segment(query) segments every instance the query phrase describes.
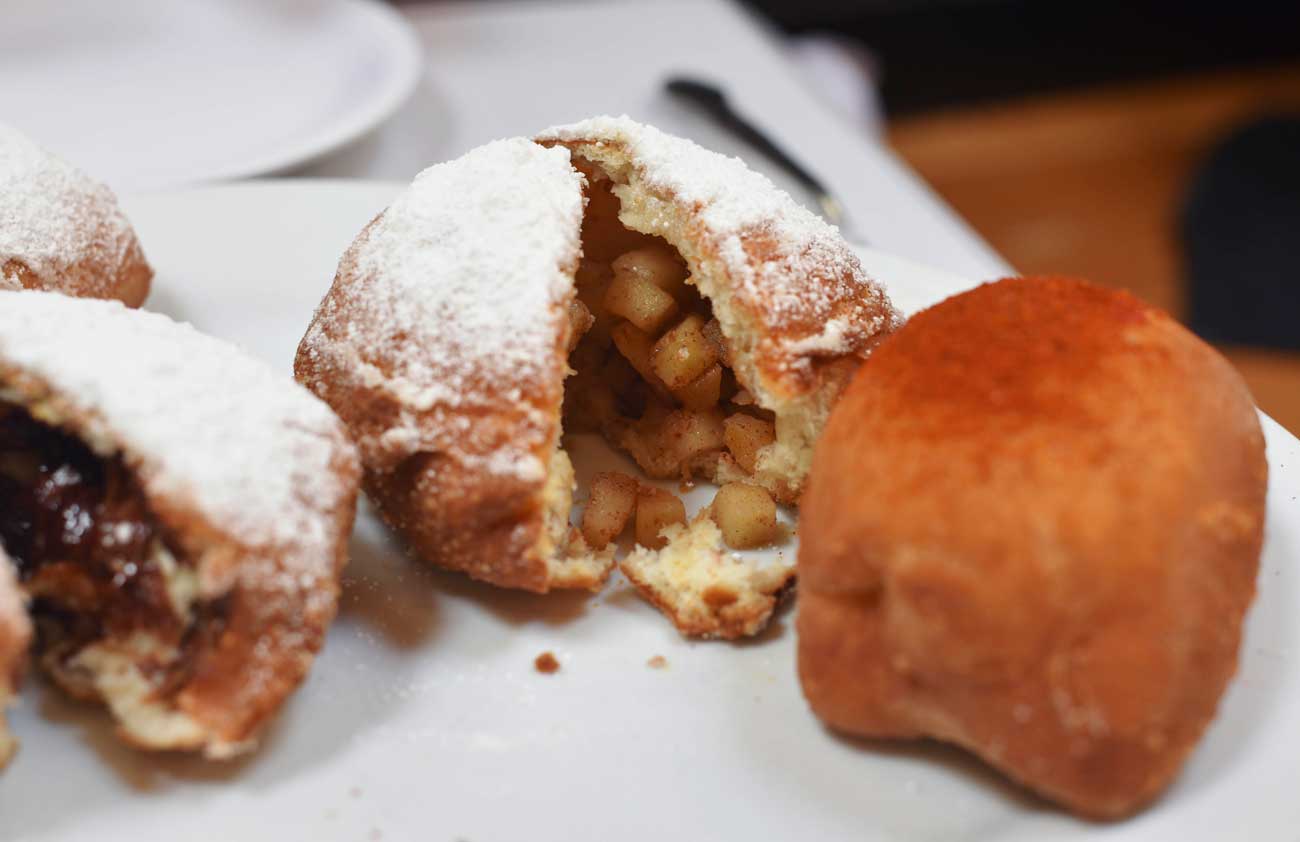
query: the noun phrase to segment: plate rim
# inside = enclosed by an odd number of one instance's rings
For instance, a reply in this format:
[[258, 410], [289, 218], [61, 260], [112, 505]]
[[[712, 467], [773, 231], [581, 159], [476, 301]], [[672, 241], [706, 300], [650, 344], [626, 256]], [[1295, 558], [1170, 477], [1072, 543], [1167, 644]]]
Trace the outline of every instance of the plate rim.
[[[394, 69], [381, 93], [356, 108], [347, 119], [334, 122], [322, 130], [295, 141], [277, 144], [281, 149], [248, 160], [241, 164], [214, 168], [194, 175], [170, 189], [194, 188], [213, 182], [226, 182], [270, 176], [309, 164], [361, 138], [394, 115], [412, 96], [423, 73], [424, 57], [418, 34], [407, 18], [395, 8], [377, 0], [329, 0], [350, 13], [368, 17], [372, 32], [381, 32], [388, 41], [385, 54]], [[169, 188], [163, 187], [156, 192], [167, 192]]]
[[[337, 107], [322, 109], [323, 119], [313, 119], [303, 127], [281, 135], [270, 135], [255, 149], [224, 158], [179, 160], [174, 172], [162, 180], [131, 175], [131, 169], [116, 171], [101, 164], [93, 174], [113, 187], [119, 195], [163, 192], [284, 174], [309, 165], [356, 142], [388, 121], [411, 99], [426, 71], [425, 53], [417, 30], [405, 14], [382, 0], [297, 0], [297, 7], [307, 2], [315, 9], [340, 19], [354, 42], [370, 43], [381, 58], [375, 65], [375, 82], [368, 86], [364, 96], [352, 97]], [[86, 166], [59, 142], [59, 134], [42, 133], [34, 127], [30, 129], [39, 142], [80, 166]], [[262, 10], [254, 3], [255, 12], [241, 11], [237, 26], [248, 30], [250, 15], [255, 19]], [[17, 115], [9, 115], [8, 120], [19, 120]]]

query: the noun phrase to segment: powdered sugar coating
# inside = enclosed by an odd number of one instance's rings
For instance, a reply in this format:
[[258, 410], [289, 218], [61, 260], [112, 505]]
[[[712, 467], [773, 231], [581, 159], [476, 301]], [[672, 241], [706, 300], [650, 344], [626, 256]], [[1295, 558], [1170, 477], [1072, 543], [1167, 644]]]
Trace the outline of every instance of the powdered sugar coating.
[[763, 327], [763, 340], [771, 344], [767, 356], [777, 366], [798, 366], [809, 356], [832, 356], [861, 352], [878, 336], [902, 323], [881, 287], [865, 274], [857, 257], [833, 227], [802, 206], [764, 176], [749, 169], [740, 159], [722, 155], [628, 118], [604, 116], [546, 130], [537, 136], [540, 143], [567, 143], [580, 153], [584, 143], [596, 148], [617, 147], [619, 159], [626, 158], [637, 175], [638, 187], [667, 202], [688, 208], [695, 219], [688, 236], [709, 243], [710, 250], [725, 263], [737, 302], [746, 308]]
[[[333, 516], [356, 491], [356, 456], [333, 412], [304, 389], [238, 349], [159, 314], [126, 309], [120, 302], [72, 298], [52, 293], [4, 291], [0, 293], [0, 364], [7, 398], [26, 404], [41, 418], [50, 414], [75, 418], [76, 432], [101, 455], [118, 449], [140, 477], [148, 499], [198, 514], [251, 552], [277, 559], [275, 574], [284, 578], [282, 591], [310, 590], [317, 576], [333, 576], [337, 537]], [[53, 414], [41, 405], [60, 407]]]
[[[0, 123], [0, 289], [22, 289], [22, 283], [15, 269], [5, 267], [12, 262], [21, 263], [42, 281], [43, 288], [96, 297], [113, 296], [117, 269], [126, 262], [135, 237], [111, 190], [48, 152], [11, 127]], [[100, 271], [86, 271], [87, 267], [97, 267]]]
[[[368, 465], [387, 464], [415, 451], [442, 452], [489, 473], [541, 483], [557, 417], [564, 363], [558, 351], [565, 303], [572, 295], [583, 207], [582, 180], [563, 149], [546, 149], [522, 138], [485, 144], [454, 161], [427, 168], [357, 240], [340, 263], [339, 279], [321, 306], [299, 349], [299, 360], [316, 372], [310, 386], [319, 393], [363, 389], [392, 410], [374, 433], [353, 427]], [[499, 414], [503, 405], [518, 413], [510, 430], [496, 431], [471, 421], [476, 414]]]

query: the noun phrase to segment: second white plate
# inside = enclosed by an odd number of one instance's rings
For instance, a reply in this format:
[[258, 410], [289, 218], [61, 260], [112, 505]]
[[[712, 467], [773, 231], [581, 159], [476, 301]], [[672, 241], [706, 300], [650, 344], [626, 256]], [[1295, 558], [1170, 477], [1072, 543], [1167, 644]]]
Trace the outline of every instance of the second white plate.
[[275, 172], [304, 163], [359, 137], [393, 113], [413, 91], [423, 65], [416, 35], [399, 13], [373, 0], [112, 0], [6, 0], [0, 33], [0, 117], [91, 174], [120, 190], [139, 190]]

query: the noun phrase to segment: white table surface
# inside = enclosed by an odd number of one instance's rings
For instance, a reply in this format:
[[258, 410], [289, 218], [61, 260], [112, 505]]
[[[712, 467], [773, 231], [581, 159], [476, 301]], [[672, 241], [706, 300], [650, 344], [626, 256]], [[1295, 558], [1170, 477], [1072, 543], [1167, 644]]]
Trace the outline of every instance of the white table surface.
[[427, 54], [428, 69], [412, 100], [397, 115], [363, 141], [297, 171], [301, 175], [409, 179], [420, 169], [498, 137], [530, 134], [545, 127], [603, 113], [625, 113], [718, 150], [740, 155], [804, 201], [809, 198], [757, 154], [714, 128], [703, 117], [663, 94], [661, 81], [674, 71], [697, 74], [723, 84], [737, 107], [760, 124], [828, 183], [846, 206], [856, 229], [878, 248], [973, 279], [988, 279], [1011, 272], [1009, 266], [882, 144], [829, 109], [782, 54], [776, 34], [736, 4], [722, 0], [656, 0], [652, 2], [534, 2], [427, 3], [401, 7], [416, 27]]

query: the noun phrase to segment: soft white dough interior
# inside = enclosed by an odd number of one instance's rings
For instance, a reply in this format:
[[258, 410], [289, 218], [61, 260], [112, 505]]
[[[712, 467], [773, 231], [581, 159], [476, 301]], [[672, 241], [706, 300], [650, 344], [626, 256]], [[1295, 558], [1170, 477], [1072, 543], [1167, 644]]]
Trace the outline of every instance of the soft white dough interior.
[[110, 708], [123, 734], [137, 744], [150, 747], [176, 749], [197, 747], [204, 743], [206, 730], [189, 716], [157, 697], [155, 684], [137, 666], [155, 659], [164, 663], [176, 658], [175, 649], [147, 632], [138, 632], [124, 639], [106, 639], [86, 646], [71, 659], [67, 665], [72, 671], [85, 672], [94, 691]]

